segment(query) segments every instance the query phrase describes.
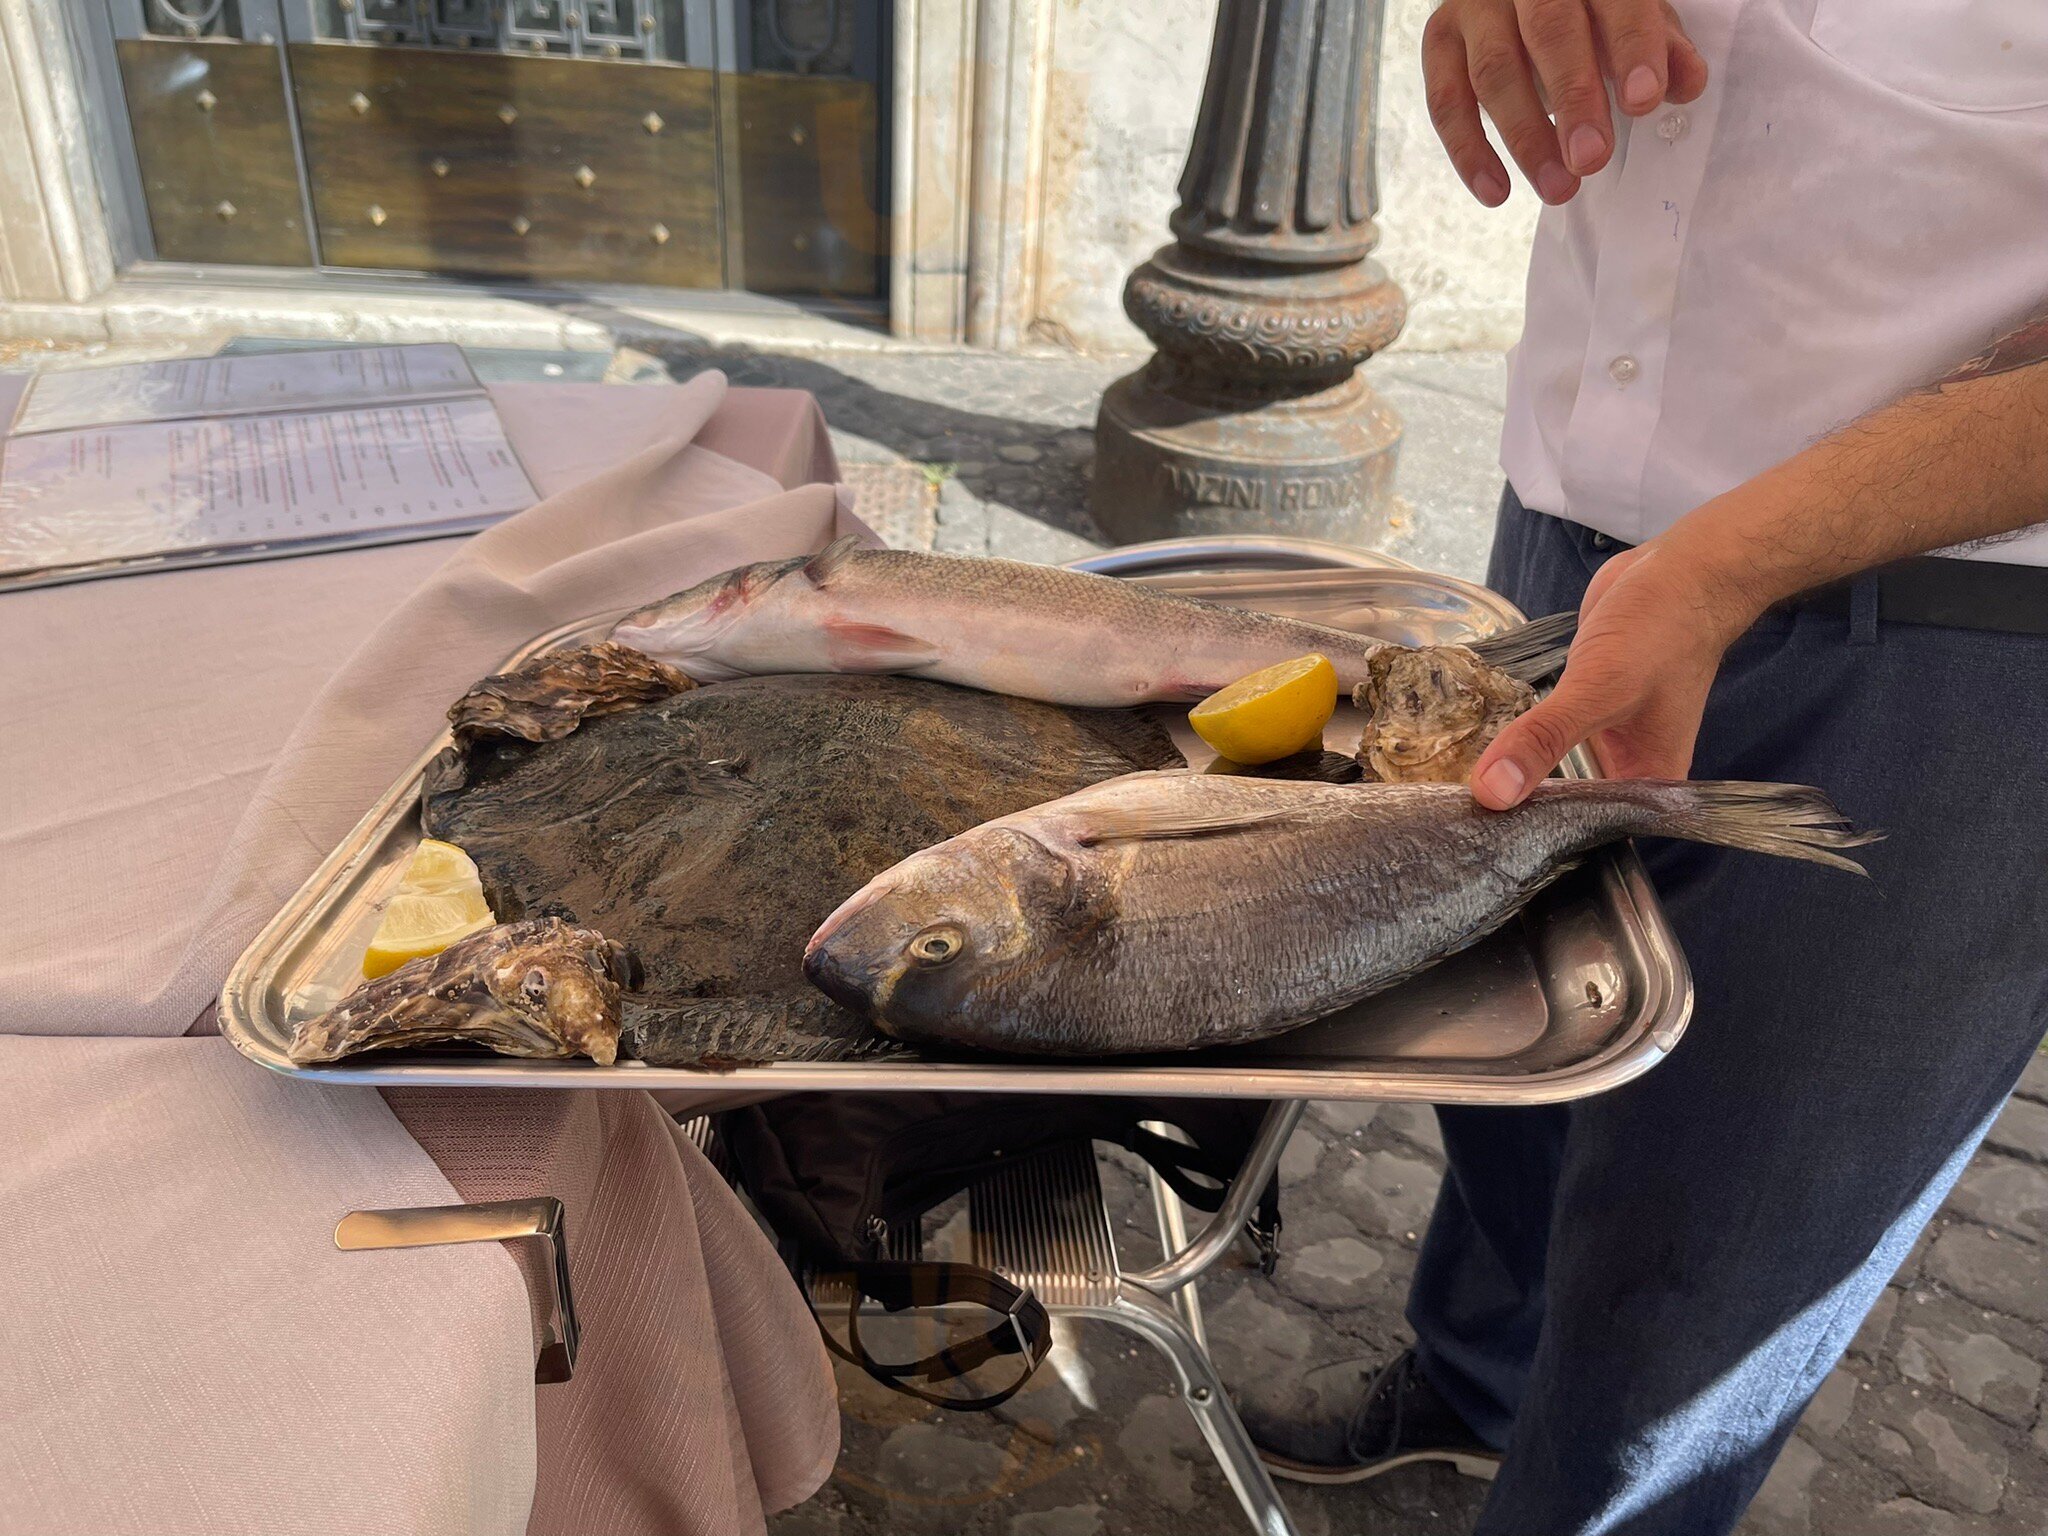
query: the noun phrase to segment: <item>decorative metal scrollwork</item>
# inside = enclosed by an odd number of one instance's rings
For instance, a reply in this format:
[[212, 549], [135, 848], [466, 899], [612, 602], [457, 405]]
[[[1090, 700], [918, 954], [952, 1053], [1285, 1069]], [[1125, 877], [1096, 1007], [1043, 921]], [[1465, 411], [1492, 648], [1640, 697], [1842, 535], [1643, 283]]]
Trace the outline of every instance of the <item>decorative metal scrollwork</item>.
[[647, 60], [662, 59], [665, 30], [656, 0], [355, 0], [341, 9], [342, 35], [351, 41], [400, 46], [478, 48], [506, 53]]
[[170, 37], [191, 38], [221, 33], [230, 30], [225, 24], [226, 0], [148, 0], [145, 25], [151, 33]]

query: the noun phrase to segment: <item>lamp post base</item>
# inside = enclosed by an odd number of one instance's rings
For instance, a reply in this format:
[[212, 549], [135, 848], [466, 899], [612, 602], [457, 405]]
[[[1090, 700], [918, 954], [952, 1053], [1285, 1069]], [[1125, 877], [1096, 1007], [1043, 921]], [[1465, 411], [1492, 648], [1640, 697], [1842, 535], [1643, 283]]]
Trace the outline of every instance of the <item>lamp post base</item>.
[[1125, 308], [1160, 348], [1148, 364], [1105, 390], [1098, 418], [1092, 510], [1103, 532], [1120, 543], [1165, 537], [1261, 532], [1369, 543], [1385, 533], [1401, 422], [1358, 373], [1356, 364], [1392, 340], [1405, 317], [1400, 291], [1369, 259], [1322, 267], [1255, 262], [1169, 245], [1135, 271], [1125, 289]]
[[1376, 543], [1386, 534], [1400, 427], [1398, 416], [1356, 373], [1321, 391], [1281, 398], [1260, 389], [1176, 388], [1172, 368], [1162, 356], [1112, 384], [1104, 394], [1097, 422], [1092, 510], [1103, 533], [1116, 542], [1257, 532], [1326, 539], [1360, 546]]

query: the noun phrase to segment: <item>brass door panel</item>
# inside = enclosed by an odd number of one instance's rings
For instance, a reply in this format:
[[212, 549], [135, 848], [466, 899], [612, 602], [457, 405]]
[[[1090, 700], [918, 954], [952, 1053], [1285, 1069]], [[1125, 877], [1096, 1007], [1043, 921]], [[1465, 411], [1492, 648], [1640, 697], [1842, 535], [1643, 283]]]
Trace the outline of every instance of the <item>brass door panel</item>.
[[762, 293], [822, 293], [871, 298], [883, 291], [881, 258], [886, 255], [886, 225], [879, 213], [877, 101], [873, 85], [857, 79], [764, 74], [723, 76], [736, 143], [737, 191], [728, 193], [726, 214], [740, 271], [732, 274], [731, 285]]
[[710, 71], [660, 64], [314, 43], [289, 45], [289, 53], [323, 258], [328, 264], [493, 276], [696, 287], [721, 287], [714, 76]]
[[311, 265], [278, 52], [274, 46], [230, 41], [193, 42], [137, 38], [116, 41], [117, 56], [157, 256], [171, 261], [296, 266]]

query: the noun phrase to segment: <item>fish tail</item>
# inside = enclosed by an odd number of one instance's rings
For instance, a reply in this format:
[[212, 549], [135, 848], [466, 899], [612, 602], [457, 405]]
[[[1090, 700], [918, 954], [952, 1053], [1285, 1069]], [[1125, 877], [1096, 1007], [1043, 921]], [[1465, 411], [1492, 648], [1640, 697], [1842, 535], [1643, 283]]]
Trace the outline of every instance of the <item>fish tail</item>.
[[1518, 680], [1531, 684], [1563, 669], [1578, 622], [1577, 612], [1563, 612], [1528, 622], [1506, 632], [1470, 643], [1468, 647], [1486, 662]]
[[[1806, 861], [1867, 876], [1864, 866], [1838, 851], [1867, 845], [1882, 839], [1882, 832], [1855, 829], [1823, 791], [1808, 786], [1744, 781], [1704, 781], [1679, 783], [1642, 783], [1651, 792], [1642, 803], [1648, 814], [1640, 832]], [[1590, 790], [1604, 781], [1582, 781]], [[1606, 787], [1619, 790], [1623, 783], [1613, 782]]]

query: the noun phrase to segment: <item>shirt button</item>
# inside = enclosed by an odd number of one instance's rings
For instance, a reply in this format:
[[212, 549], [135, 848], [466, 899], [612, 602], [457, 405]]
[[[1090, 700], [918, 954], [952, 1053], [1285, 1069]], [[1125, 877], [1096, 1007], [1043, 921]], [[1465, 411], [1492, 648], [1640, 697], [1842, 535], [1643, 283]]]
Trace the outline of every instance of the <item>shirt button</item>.
[[1608, 366], [1608, 373], [1616, 384], [1625, 386], [1633, 382], [1638, 375], [1639, 367], [1637, 360], [1627, 355], [1620, 355], [1611, 360]]
[[1657, 124], [1657, 134], [1667, 142], [1675, 142], [1684, 137], [1689, 129], [1689, 118], [1682, 112], [1673, 111], [1664, 115]]

